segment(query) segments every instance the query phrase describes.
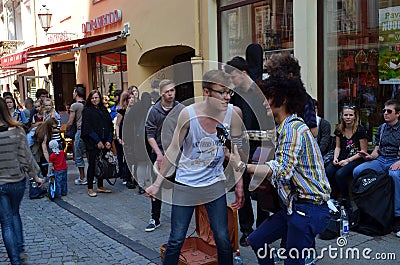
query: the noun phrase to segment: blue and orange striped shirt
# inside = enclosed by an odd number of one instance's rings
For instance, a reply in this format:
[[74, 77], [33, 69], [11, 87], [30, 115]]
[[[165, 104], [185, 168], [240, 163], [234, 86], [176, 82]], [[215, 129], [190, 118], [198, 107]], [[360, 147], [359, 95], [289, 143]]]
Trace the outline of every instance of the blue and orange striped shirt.
[[287, 207], [288, 214], [292, 213], [293, 202], [297, 199], [305, 199], [314, 201], [319, 204], [326, 202], [329, 198], [331, 190], [328, 180], [326, 176], [322, 157], [318, 145], [311, 132], [301, 118], [294, 114], [286, 118], [282, 123], [277, 126], [277, 147], [275, 151], [275, 159], [267, 162], [273, 172], [271, 180], [274, 186], [277, 188], [279, 196]]

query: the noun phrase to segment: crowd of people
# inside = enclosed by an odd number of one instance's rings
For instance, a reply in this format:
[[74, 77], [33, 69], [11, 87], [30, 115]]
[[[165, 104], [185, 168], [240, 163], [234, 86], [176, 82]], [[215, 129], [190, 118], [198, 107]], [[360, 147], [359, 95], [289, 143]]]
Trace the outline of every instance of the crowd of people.
[[[272, 55], [265, 64], [269, 78], [263, 78], [263, 57], [261, 45], [251, 44], [246, 51], [246, 59], [238, 56], [228, 61], [223, 70], [210, 70], [204, 74], [202, 84], [204, 101], [186, 106], [175, 100], [176, 84], [168, 79], [152, 82], [153, 92], [140, 94], [137, 86], [131, 86], [127, 91], [113, 90], [114, 105], [108, 109], [99, 90], [91, 90], [86, 98], [86, 88], [80, 84], [73, 88], [74, 103], [70, 106], [66, 127], [66, 131], [74, 129], [74, 161], [80, 176], [73, 181], [77, 185], [87, 185], [87, 195], [94, 198], [100, 193], [113, 193], [95, 173], [96, 159], [110, 150], [115, 150], [119, 165], [118, 176], [128, 188], [140, 187], [138, 192], [151, 198], [151, 218], [144, 231], [151, 232], [159, 228], [162, 199], [161, 191], [168, 181], [173, 183], [171, 231], [164, 257], [164, 264], [178, 264], [180, 253], [194, 209], [199, 204], [205, 205], [217, 247], [218, 264], [232, 264], [232, 249], [227, 228], [226, 183], [228, 171], [224, 170], [224, 160], [229, 160], [235, 182], [234, 189], [235, 201], [230, 204], [239, 211], [240, 245], [244, 247], [250, 246], [257, 256], [259, 264], [274, 264], [271, 255], [259, 256], [259, 250], [280, 238], [282, 248], [300, 250], [315, 247], [315, 237], [327, 227], [330, 217], [327, 201], [332, 198], [349, 210], [352, 206], [349, 183], [366, 169], [388, 172], [395, 184], [394, 201], [395, 231], [400, 238], [400, 132], [399, 128], [400, 103], [395, 100], [388, 100], [383, 111], [385, 123], [380, 126], [375, 137], [376, 148], [369, 154], [366, 129], [360, 124], [358, 107], [348, 102], [340, 111], [340, 119], [332, 137], [330, 123], [318, 115], [318, 102], [311, 98], [301, 80], [299, 62], [289, 54]], [[62, 117], [56, 110], [46, 90], [38, 89], [35, 101], [26, 99], [24, 110], [18, 108], [15, 98], [8, 93], [0, 99], [0, 154], [10, 153], [0, 160], [0, 211], [3, 239], [12, 264], [20, 264], [24, 258], [23, 235], [19, 209], [26, 186], [26, 176], [40, 184], [48, 174], [54, 174], [57, 185], [56, 199], [68, 194], [65, 140], [61, 133]], [[271, 183], [276, 190], [280, 200], [280, 211], [272, 213], [260, 207], [260, 198], [248, 190], [252, 177], [260, 177]], [[269, 129], [276, 130], [277, 136], [273, 159], [261, 164], [254, 163], [256, 151], [262, 142], [248, 139], [247, 131], [260, 131]], [[216, 127], [222, 123], [229, 133], [232, 144], [230, 149], [224, 147], [217, 135]], [[291, 264], [304, 264], [305, 257], [287, 257]], [[253, 212], [251, 200], [257, 201], [256, 217]], [[129, 126], [129, 134], [124, 133], [124, 124]], [[127, 156], [133, 159], [133, 165], [127, 161]], [[87, 171], [85, 172], [85, 153], [87, 158]]]

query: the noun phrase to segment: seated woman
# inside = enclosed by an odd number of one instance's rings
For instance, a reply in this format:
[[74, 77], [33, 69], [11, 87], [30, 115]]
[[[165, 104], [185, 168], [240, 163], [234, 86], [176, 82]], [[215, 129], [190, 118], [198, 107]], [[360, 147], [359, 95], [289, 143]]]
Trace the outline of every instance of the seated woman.
[[366, 131], [359, 123], [359, 116], [355, 106], [353, 105], [345, 105], [342, 111], [340, 124], [338, 126], [335, 131], [336, 140], [336, 144], [333, 161], [326, 167], [326, 173], [332, 188], [331, 198], [338, 199], [338, 192], [340, 192], [342, 199], [349, 200], [349, 195], [348, 178], [351, 178], [353, 174], [353, 169], [364, 161], [362, 157], [358, 152], [361, 151], [367, 152], [367, 138]]

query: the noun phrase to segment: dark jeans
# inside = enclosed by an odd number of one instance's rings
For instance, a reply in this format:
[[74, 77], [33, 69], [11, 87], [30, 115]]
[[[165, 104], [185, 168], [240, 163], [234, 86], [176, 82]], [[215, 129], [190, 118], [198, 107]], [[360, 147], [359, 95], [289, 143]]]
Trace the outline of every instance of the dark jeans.
[[116, 150], [117, 157], [118, 163], [119, 172], [118, 174], [120, 179], [128, 180], [126, 176], [124, 174], [124, 158], [123, 147], [120, 143], [119, 145], [119, 141], [115, 139], [114, 142]]
[[[248, 234], [252, 232], [253, 232], [254, 217], [251, 199], [249, 188], [249, 184], [251, 179], [251, 175], [247, 173], [243, 175], [244, 195], [245, 199], [243, 207], [238, 210], [240, 230], [242, 233], [246, 233]], [[257, 201], [257, 208], [256, 227], [257, 227], [269, 216], [269, 212], [265, 211], [262, 210]]]
[[[218, 260], [218, 264], [223, 265], [227, 264], [232, 265], [233, 261], [232, 249], [228, 229], [228, 216], [226, 198], [225, 193], [224, 195], [210, 202], [204, 204], [207, 211], [208, 217], [217, 247]], [[193, 213], [195, 206], [186, 206], [172, 205], [171, 222], [171, 231], [166, 250], [163, 265], [174, 265], [178, 264], [180, 254]]]
[[[330, 219], [329, 209], [326, 203], [322, 205], [306, 204], [297, 203], [293, 205], [293, 213], [289, 216], [286, 207], [266, 220], [248, 237], [248, 241], [256, 254], [259, 264], [274, 264], [273, 258], [270, 252], [269, 244], [281, 238], [286, 238], [286, 243], [285, 252], [279, 254], [286, 256], [285, 265], [290, 264], [303, 264], [306, 257], [302, 257], [301, 254], [303, 249], [313, 248], [316, 235], [324, 231], [328, 224]], [[294, 249], [296, 249], [300, 256], [294, 259], [288, 253], [295, 253]]]
[[19, 211], [21, 202], [24, 195], [25, 190], [26, 186], [26, 177], [22, 181], [0, 185], [0, 219], [2, 231], [2, 235], [3, 239], [7, 252], [9, 258], [12, 264], [21, 264], [19, 254], [24, 252], [22, 224]]
[[56, 184], [55, 196], [58, 197], [67, 195], [68, 191], [67, 186], [67, 170], [61, 170], [57, 171], [54, 171], [55, 182]]
[[331, 185], [332, 191], [332, 198], [337, 199], [337, 191], [339, 191], [344, 199], [349, 199], [349, 190], [348, 179], [352, 179], [353, 173], [354, 168], [361, 164], [363, 161], [360, 159], [356, 159], [358, 160], [352, 161], [343, 167], [339, 166], [335, 166], [332, 161], [326, 168], [326, 174]]
[[[99, 154], [100, 153], [100, 149], [96, 149], [94, 150], [87, 150], [88, 165], [87, 174], [88, 189], [93, 189], [93, 182], [95, 175], [95, 166], [96, 158]], [[103, 179], [97, 179], [97, 186], [99, 187], [103, 187]]]
[[[151, 200], [151, 210], [152, 216], [151, 218], [157, 221], [161, 220], [160, 219], [162, 202], [161, 200], [162, 198], [162, 192], [161, 188], [158, 193], [157, 193], [155, 197], [156, 197], [155, 200]], [[152, 173], [153, 181], [154, 182], [156, 177], [155, 174]]]

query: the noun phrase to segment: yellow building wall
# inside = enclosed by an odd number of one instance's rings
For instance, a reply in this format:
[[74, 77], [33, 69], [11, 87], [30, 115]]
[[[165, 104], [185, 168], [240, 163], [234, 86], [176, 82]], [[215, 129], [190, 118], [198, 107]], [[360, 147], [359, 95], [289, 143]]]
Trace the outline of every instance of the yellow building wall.
[[[123, 29], [123, 24], [130, 22], [130, 34], [125, 41], [127, 55], [128, 81], [129, 85], [139, 85], [156, 71], [171, 64], [172, 64], [173, 53], [177, 51], [171, 50], [166, 54], [156, 49], [163, 47], [178, 46], [177, 50], [184, 49], [195, 48], [195, 18], [194, 14], [195, 10], [196, 0], [150, 0], [146, 1], [138, 0], [120, 0], [108, 1], [104, 0], [90, 6], [89, 11], [88, 21], [116, 9], [122, 10], [122, 21], [119, 28], [113, 26], [95, 31], [95, 35]], [[92, 48], [87, 51], [91, 52]]]

